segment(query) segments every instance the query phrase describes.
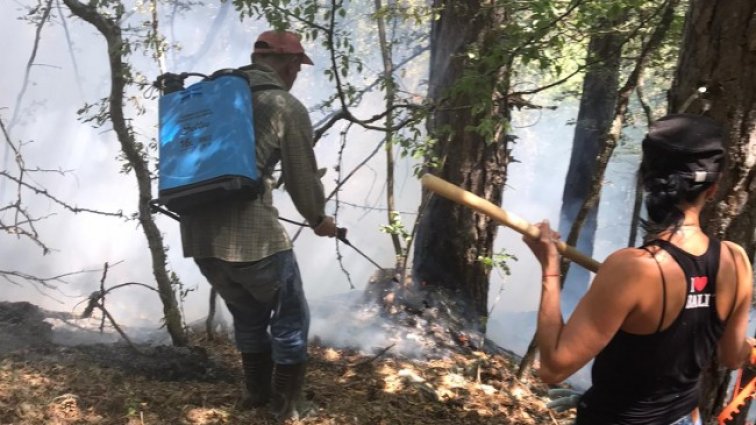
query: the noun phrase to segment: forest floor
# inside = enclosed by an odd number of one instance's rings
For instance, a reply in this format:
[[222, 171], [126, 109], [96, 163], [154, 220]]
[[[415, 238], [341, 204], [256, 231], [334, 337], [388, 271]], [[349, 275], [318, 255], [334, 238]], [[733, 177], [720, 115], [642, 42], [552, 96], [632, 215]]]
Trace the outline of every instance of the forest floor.
[[[275, 424], [267, 411], [237, 410], [241, 377], [239, 355], [227, 337], [211, 340], [195, 335], [189, 348], [139, 346], [140, 354], [127, 344], [105, 344], [66, 346], [56, 344], [49, 338], [50, 329], [30, 304], [10, 314], [0, 306], [0, 424], [26, 425], [47, 424], [122, 424], [134, 425], [177, 424]], [[311, 344], [305, 394], [315, 407], [310, 415], [297, 423], [320, 424], [412, 425], [417, 424], [539, 424], [562, 425], [571, 423], [573, 414], [549, 411], [545, 405], [546, 388], [535, 379], [523, 383], [514, 378], [515, 360], [506, 354], [491, 355], [476, 351], [433, 359], [413, 359], [394, 354], [390, 348], [369, 355], [350, 349], [336, 349], [316, 343]]]

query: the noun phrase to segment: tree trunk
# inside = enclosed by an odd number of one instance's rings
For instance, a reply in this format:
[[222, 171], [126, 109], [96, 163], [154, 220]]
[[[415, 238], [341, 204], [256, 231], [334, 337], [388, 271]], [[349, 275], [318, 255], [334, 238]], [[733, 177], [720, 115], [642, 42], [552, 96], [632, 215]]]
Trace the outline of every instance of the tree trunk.
[[[379, 33], [379, 42], [383, 65], [383, 74], [385, 89], [385, 100], [386, 112], [385, 127], [391, 129], [394, 125], [394, 105], [396, 97], [396, 84], [394, 78], [394, 69], [392, 49], [392, 43], [387, 38], [385, 18], [382, 14], [383, 5], [381, 0], [374, 0], [376, 17]], [[399, 221], [395, 207], [394, 174], [395, 167], [393, 146], [394, 140], [394, 131], [389, 129], [386, 133], [385, 149], [386, 153], [386, 198], [388, 226], [393, 228]], [[405, 263], [405, 257], [400, 238], [399, 232], [391, 232], [390, 235], [394, 249], [396, 270], [403, 268]]]
[[[440, 161], [439, 166], [429, 171], [500, 206], [509, 160], [506, 126], [510, 117], [506, 97], [509, 80], [508, 67], [502, 54], [496, 50], [500, 44], [494, 31], [505, 18], [502, 8], [482, 7], [483, 2], [470, 0], [435, 0], [434, 7], [440, 8], [439, 17], [432, 25], [429, 96], [437, 107], [428, 123], [429, 131], [437, 140], [434, 153]], [[488, 301], [489, 271], [478, 258], [491, 256], [497, 227], [490, 218], [447, 200], [434, 196], [428, 201], [417, 231], [413, 272], [415, 280], [425, 286], [441, 287], [456, 292], [467, 304], [467, 317], [484, 327]], [[452, 88], [461, 81], [464, 72], [476, 74], [469, 85], [474, 85], [476, 91]], [[481, 120], [491, 120], [495, 128], [486, 136], [471, 127], [480, 124]], [[475, 60], [481, 57], [491, 58], [497, 55], [501, 59], [492, 66], [490, 61]], [[474, 102], [477, 106], [481, 101], [489, 101], [486, 109], [471, 108]], [[466, 54], [475, 46], [479, 56], [473, 57]]]
[[[598, 28], [596, 35], [592, 36], [588, 47], [587, 63], [597, 62], [585, 74], [582, 95], [575, 130], [570, 161], [563, 193], [559, 225], [559, 233], [567, 236], [583, 202], [588, 197], [597, 166], [596, 160], [605, 134], [609, 133], [612, 123], [618, 94], [621, 53], [625, 38], [616, 32], [606, 32], [621, 23], [624, 18], [606, 22]], [[562, 309], [565, 314], [569, 314], [587, 289], [591, 273], [581, 267], [571, 268], [563, 283]], [[597, 224], [598, 204], [590, 210], [576, 246], [583, 253], [592, 256], [595, 235]]]
[[215, 325], [214, 320], [216, 312], [217, 302], [217, 292], [215, 288], [211, 288], [209, 298], [209, 306], [208, 313], [205, 324], [206, 326], [206, 334], [209, 341], [213, 341], [215, 338], [215, 334], [214, 329]]
[[[643, 195], [644, 193], [640, 165], [636, 172], [635, 178], [634, 201], [633, 209], [630, 222], [630, 229], [627, 246], [632, 247], [636, 245], [637, 236], [640, 225], [641, 213], [643, 202]], [[647, 128], [650, 128], [654, 120], [652, 109], [646, 101], [643, 94], [643, 74], [640, 74], [636, 91], [637, 97], [646, 117]]]
[[[707, 90], [698, 100], [690, 104], [686, 111], [690, 113], [704, 113], [725, 125], [728, 138], [728, 165], [713, 206], [704, 212], [704, 227], [710, 234], [736, 242], [744, 247], [753, 262], [756, 249], [756, 157], [756, 2], [741, 0], [692, 0], [687, 17], [681, 55], [673, 86], [670, 92], [670, 111], [676, 112], [703, 86]], [[721, 409], [727, 375], [714, 360], [714, 364], [704, 373], [701, 398], [701, 410], [707, 422]]]
[[[661, 17], [649, 39], [642, 47], [636, 59], [635, 64], [626, 81], [617, 93], [615, 106], [613, 110], [612, 121], [606, 132], [600, 138], [600, 150], [596, 157], [594, 174], [585, 198], [580, 204], [566, 239], [565, 244], [575, 246], [582, 229], [592, 210], [597, 207], [607, 167], [620, 138], [631, 95], [636, 89], [641, 80], [641, 76], [653, 52], [658, 49], [665, 37], [673, 21], [675, 12], [680, 0], [669, 0], [660, 7]], [[517, 375], [521, 379], [528, 371], [534, 359], [536, 347], [536, 334], [530, 342], [527, 352], [520, 363]], [[572, 263], [563, 258], [561, 270], [563, 275], [567, 275]]]
[[85, 5], [76, 0], [64, 0], [64, 2], [74, 14], [97, 28], [107, 41], [111, 78], [111, 91], [109, 97], [109, 116], [125, 157], [137, 180], [139, 197], [138, 198], [139, 221], [147, 240], [151, 255], [153, 274], [156, 280], [163, 308], [165, 324], [174, 345], [184, 346], [189, 343], [182, 324], [181, 316], [173, 286], [174, 278], [170, 277], [166, 265], [167, 260], [162, 236], [153, 219], [150, 206], [151, 196], [151, 180], [143, 149], [136, 141], [132, 129], [128, 126], [123, 109], [124, 92], [130, 69], [123, 61], [123, 56], [126, 51], [120, 27], [116, 21], [101, 14], [93, 6]]

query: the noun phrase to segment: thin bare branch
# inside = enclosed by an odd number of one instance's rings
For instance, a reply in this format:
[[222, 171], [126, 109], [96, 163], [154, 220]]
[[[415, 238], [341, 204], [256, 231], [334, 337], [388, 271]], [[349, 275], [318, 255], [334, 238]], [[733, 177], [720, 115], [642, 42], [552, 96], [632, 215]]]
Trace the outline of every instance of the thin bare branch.
[[[338, 154], [338, 181], [341, 181], [341, 177], [343, 161], [343, 154], [346, 147], [346, 137], [352, 124], [351, 123], [341, 132], [341, 139], [340, 148]], [[341, 252], [341, 243], [339, 238], [335, 238], [337, 259], [340, 267], [347, 279], [350, 289], [355, 289], [352, 279], [350, 274], [343, 264], [343, 256]], [[340, 208], [339, 195], [340, 191], [335, 191], [335, 203], [336, 201], [334, 216], [334, 220], [338, 223], [338, 215]]]
[[[643, 202], [643, 189], [640, 166], [636, 172], [635, 191], [634, 197], [633, 210], [630, 222], [630, 231], [628, 239], [628, 246], [635, 246], [640, 222], [641, 211]], [[646, 101], [643, 94], [643, 73], [640, 73], [638, 80], [638, 84], [636, 88], [636, 94], [645, 114], [647, 127], [650, 127], [653, 121], [653, 115], [651, 107]]]
[[72, 65], [74, 72], [76, 82], [80, 97], [83, 99], [84, 93], [81, 82], [82, 80], [81, 76], [73, 49], [73, 44], [68, 27], [66, 18], [63, 12], [63, 10], [60, 4], [60, 0], [56, 0], [56, 6], [59, 14], [66, 39], [69, 55], [71, 59]]
[[121, 211], [115, 212], [109, 212], [101, 211], [89, 208], [80, 207], [71, 205], [61, 200], [45, 189], [31, 185], [5, 171], [0, 170], [0, 176], [8, 179], [35, 193], [35, 194], [43, 196], [69, 211], [75, 213], [79, 213], [83, 212], [100, 215], [122, 218], [127, 219], [127, 217]]
[[52, 5], [52, 0], [47, 0], [46, 4], [43, 10], [41, 18], [37, 26], [32, 51], [26, 66], [24, 77], [20, 90], [17, 96], [13, 114], [8, 126], [8, 132], [12, 131], [13, 127], [17, 124], [17, 120], [22, 107], [22, 101], [28, 87], [31, 69], [35, 61], [41, 38], [41, 34], [44, 24], [48, 21]]
[[102, 311], [104, 315], [110, 322], [113, 327], [119, 334], [129, 346], [132, 350], [138, 353], [142, 353], [141, 352], [117, 323], [113, 317], [108, 311], [103, 304], [98, 304], [97, 307]]
[[[383, 81], [383, 77], [379, 75], [372, 83], [358, 91], [351, 99], [350, 107], [361, 101], [365, 94], [369, 92]], [[395, 70], [399, 70], [422, 54], [430, 50], [430, 45], [425, 45], [420, 47], [419, 47], [411, 54], [395, 64]], [[314, 125], [315, 128], [319, 128], [329, 122], [332, 121], [334, 116], [344, 112], [340, 109], [332, 112], [324, 117]], [[344, 119], [342, 117], [338, 119]]]
[[[329, 29], [312, 21], [308, 20], [297, 14], [276, 4], [271, 4], [271, 7], [280, 13], [284, 15], [302, 23], [308, 26], [328, 33]], [[335, 14], [335, 8], [332, 9], [334, 16]]]
[[[341, 205], [343, 205], [355, 208], [371, 211], [376, 211], [385, 212], [390, 210], [387, 208], [380, 207], [373, 205], [363, 205], [351, 202], [345, 201], [341, 198], [339, 201]], [[405, 215], [410, 215], [414, 216], [418, 214], [418, 212], [396, 211], [398, 213]]]
[[[340, 189], [341, 187], [355, 175], [355, 173], [371, 160], [381, 149], [385, 142], [384, 138], [365, 159], [361, 162], [343, 178], [339, 178], [336, 186], [329, 194], [326, 198], [326, 201], [330, 200]], [[292, 242], [296, 240], [301, 233], [303, 228], [299, 228], [292, 238]]]
[[[593, 180], [590, 194], [584, 201], [571, 227], [566, 243], [572, 246], [576, 244], [581, 229], [590, 211], [598, 202], [603, 184], [604, 175], [610, 158], [618, 141], [631, 95], [638, 85], [643, 71], [651, 54], [658, 48], [667, 32], [674, 17], [675, 9], [681, 0], [667, 0], [659, 10], [663, 10], [661, 19], [649, 39], [643, 46], [634, 67], [623, 86], [619, 90], [617, 104], [615, 108], [614, 121], [608, 134], [604, 136], [603, 146], [598, 158], [599, 162]], [[566, 276], [570, 266], [569, 262], [564, 262], [562, 276]]]
[[320, 127], [315, 130], [314, 135], [314, 143], [318, 142], [328, 130], [341, 120], [346, 120], [367, 129], [389, 133], [398, 131], [404, 128], [411, 123], [422, 119], [422, 117], [410, 117], [395, 125], [389, 125], [385, 127], [370, 125], [372, 123], [382, 119], [393, 113], [396, 109], [419, 110], [430, 110], [431, 106], [409, 103], [393, 104], [389, 108], [364, 120], [356, 118], [348, 109], [342, 109], [331, 115], [329, 119]]
[[[25, 237], [41, 248], [43, 251], [43, 255], [48, 254], [51, 250], [48, 246], [39, 239], [39, 235], [34, 226], [33, 227], [33, 222], [39, 220], [27, 219], [26, 220], [18, 221], [12, 225], [8, 225], [1, 221], [0, 222], [0, 230], [3, 230], [10, 234], [16, 235], [18, 237]], [[26, 217], [26, 211], [16, 208], [16, 212]], [[29, 227], [29, 230], [25, 229], [24, 225]]]
[[154, 57], [157, 63], [159, 71], [162, 76], [166, 71], [165, 59], [163, 52], [163, 41], [160, 36], [159, 28], [158, 9], [158, 0], [152, 0], [150, 5], [152, 34], [151, 34], [154, 52]]
[[534, 34], [512, 51], [510, 55], [513, 58], [518, 56], [520, 51], [524, 50], [528, 46], [536, 41], [544, 30], [548, 30], [554, 27], [555, 25], [564, 20], [572, 14], [583, 1], [584, 0], [573, 0], [564, 12], [551, 21], [531, 33]]
[[[97, 271], [98, 270], [83, 270], [74, 272], [70, 272], [58, 275], [47, 277], [41, 277], [32, 275], [22, 272], [11, 270], [0, 270], [0, 276], [10, 281], [7, 277], [16, 277], [31, 282], [39, 284], [49, 289], [58, 289], [53, 283], [58, 283], [67, 284], [66, 278], [86, 273]], [[16, 282], [12, 281], [12, 283], [17, 284]]]
[[337, 10], [340, 5], [337, 0], [331, 0], [330, 26], [327, 30], [327, 44], [329, 48], [332, 74], [335, 79], [338, 97], [340, 101], [341, 109], [346, 116], [346, 118], [351, 118], [352, 116], [348, 108], [348, 105], [341, 80], [336, 54], [336, 49], [334, 41], [335, 31], [335, 23]]
[[374, 362], [389, 352], [396, 344], [397, 343], [393, 343], [388, 346], [383, 348], [376, 353], [376, 354], [369, 358], [363, 360], [355, 364], [354, 367], [358, 367]]
[[[560, 85], [566, 82], [573, 77], [590, 67], [601, 63], [603, 59], [597, 58], [596, 60], [590, 61], [578, 66], [577, 69], [566, 76], [553, 82], [531, 90], [515, 92], [510, 93], [509, 96], [512, 97], [535, 94], [540, 92]], [[647, 27], [647, 24], [653, 20], [664, 8], [660, 7], [639, 22], [637, 26], [633, 27], [625, 39], [623, 43], [621, 43], [620, 48], [630, 40], [638, 36], [641, 30]], [[640, 57], [632, 58], [637, 61]]]

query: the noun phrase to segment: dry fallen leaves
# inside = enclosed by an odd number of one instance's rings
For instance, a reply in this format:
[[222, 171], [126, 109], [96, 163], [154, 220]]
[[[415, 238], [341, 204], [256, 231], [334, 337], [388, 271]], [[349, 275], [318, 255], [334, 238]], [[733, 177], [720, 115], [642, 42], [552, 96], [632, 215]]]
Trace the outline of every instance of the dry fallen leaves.
[[[517, 382], [510, 371], [515, 365], [507, 358], [476, 353], [470, 356], [454, 355], [448, 358], [422, 361], [385, 356], [366, 362], [370, 358], [354, 351], [312, 346], [306, 393], [315, 406], [314, 412], [300, 423], [310, 424], [555, 424], [541, 399], [544, 387]], [[49, 350], [43, 354], [25, 352], [7, 356], [0, 364], [0, 423], [25, 425], [42, 424], [203, 424], [273, 424], [271, 417], [265, 412], [236, 410], [235, 404], [240, 394], [237, 382], [212, 381], [160, 381], [100, 366], [75, 350]], [[196, 340], [207, 349], [214, 361], [238, 371], [238, 356], [229, 341], [213, 342]], [[555, 418], [565, 420], [569, 415], [559, 414]]]

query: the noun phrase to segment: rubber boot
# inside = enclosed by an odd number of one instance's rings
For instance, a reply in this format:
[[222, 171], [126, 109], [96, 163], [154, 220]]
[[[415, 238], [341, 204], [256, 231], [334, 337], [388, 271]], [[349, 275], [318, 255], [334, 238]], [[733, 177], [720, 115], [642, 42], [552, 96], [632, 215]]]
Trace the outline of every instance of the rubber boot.
[[273, 379], [273, 384], [271, 404], [271, 411], [279, 422], [283, 422], [289, 420], [298, 420], [304, 417], [311, 408], [310, 404], [304, 401], [302, 393], [305, 377], [306, 363], [300, 363], [289, 365], [276, 364]]
[[241, 406], [246, 409], [263, 406], [270, 401], [271, 393], [271, 381], [273, 368], [273, 364], [270, 351], [261, 353], [242, 353], [242, 363], [245, 380], [245, 392], [241, 402]]

